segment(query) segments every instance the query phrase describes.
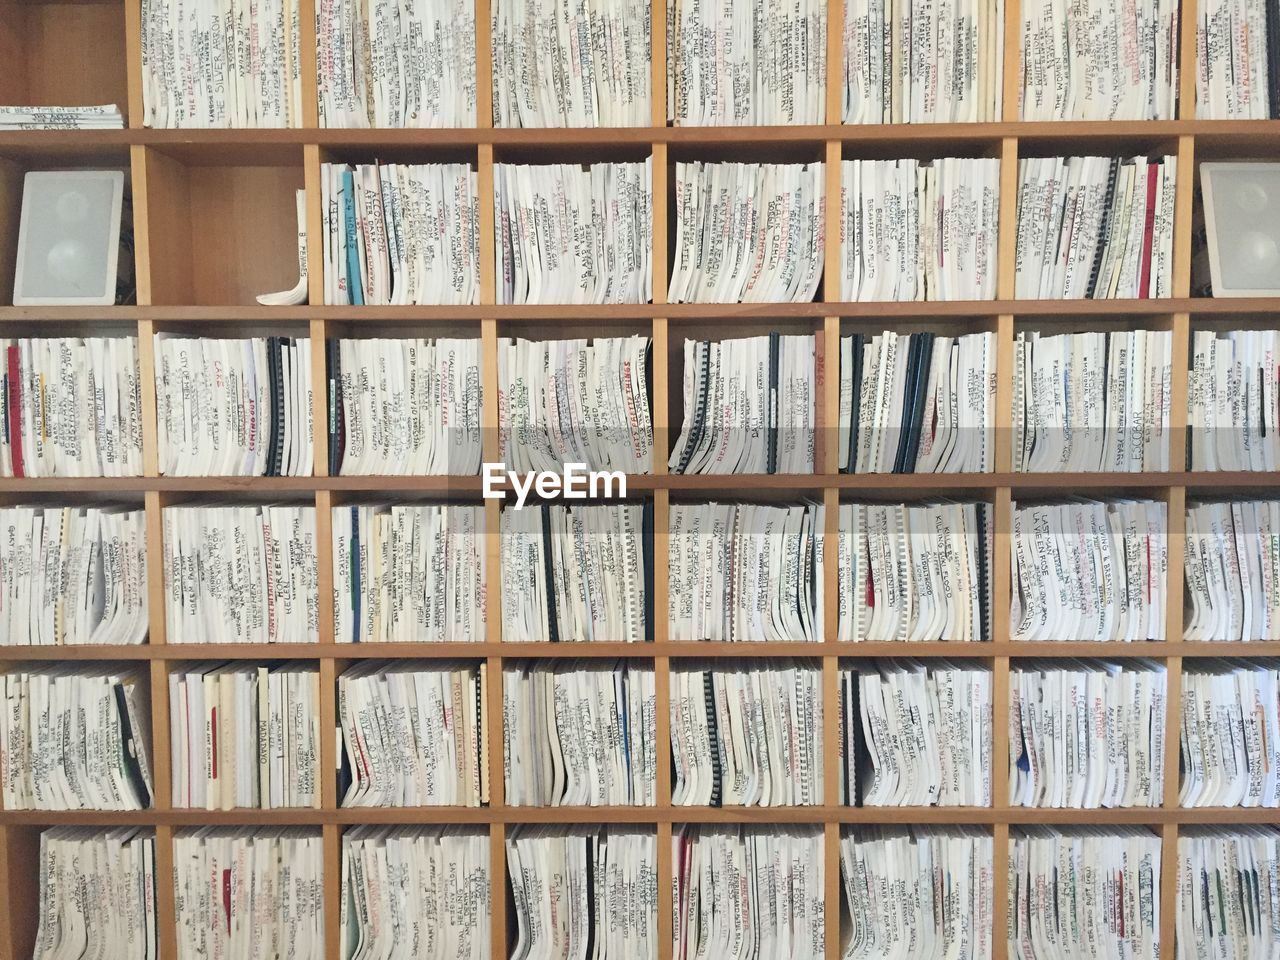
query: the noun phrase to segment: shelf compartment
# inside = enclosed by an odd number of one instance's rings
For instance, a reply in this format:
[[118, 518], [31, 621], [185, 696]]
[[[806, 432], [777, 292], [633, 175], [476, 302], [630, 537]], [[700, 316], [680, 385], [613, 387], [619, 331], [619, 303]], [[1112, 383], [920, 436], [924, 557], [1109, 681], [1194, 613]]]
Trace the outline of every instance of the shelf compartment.
[[[146, 194], [147, 244], [139, 243], [139, 257], [147, 256], [151, 303], [162, 305], [192, 304], [199, 305], [232, 304], [255, 305], [256, 295], [292, 288], [298, 279], [296, 191], [304, 187], [301, 148], [284, 157], [246, 158], [242, 165], [198, 165], [157, 150], [146, 150], [142, 180]], [[281, 316], [269, 307], [263, 318]], [[273, 158], [282, 162], [266, 166]]]
[[[0, 72], [0, 104], [47, 106], [83, 106], [116, 103], [125, 115], [128, 105], [125, 24], [125, 4], [118, 2], [16, 2], [4, 4], [0, 25], [0, 58], [5, 66]], [[82, 144], [94, 143], [98, 131], [82, 131], [78, 137], [66, 138]]]

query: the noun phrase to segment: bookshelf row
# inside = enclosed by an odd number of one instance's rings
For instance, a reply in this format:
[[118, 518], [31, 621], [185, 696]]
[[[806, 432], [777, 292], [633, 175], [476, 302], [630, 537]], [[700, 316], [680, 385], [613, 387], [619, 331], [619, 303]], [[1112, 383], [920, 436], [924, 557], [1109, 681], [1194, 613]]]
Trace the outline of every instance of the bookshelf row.
[[[1005, 921], [1015, 905], [1009, 902], [1007, 871], [1001, 866], [1012, 847], [1024, 836], [1023, 827], [1001, 824], [988, 828], [978, 825], [965, 832], [989, 840], [993, 863], [981, 863], [995, 898], [983, 908], [992, 928], [987, 934], [996, 957], [1005, 955]], [[487, 955], [496, 960], [506, 958], [515, 939], [515, 909], [511, 900], [504, 839], [510, 836], [500, 825], [489, 829], [488, 897], [491, 950]], [[156, 920], [160, 941], [159, 957], [177, 957], [178, 913], [173, 878], [175, 846], [192, 836], [190, 831], [163, 825], [155, 829]], [[841, 913], [844, 897], [840, 867], [840, 842], [844, 832], [836, 822], [812, 825], [816, 846], [824, 852], [823, 889], [817, 899], [825, 904], [825, 957], [841, 956], [841, 934], [848, 934], [848, 916]], [[340, 825], [327, 824], [313, 833], [322, 851], [324, 950], [317, 956], [340, 958], [339, 918], [342, 912], [339, 895], [346, 831]], [[1151, 831], [1139, 826], [1127, 829], [1151, 838], [1161, 855], [1154, 886], [1161, 901], [1159, 930], [1162, 949], [1172, 955], [1177, 914], [1178, 827], [1167, 825]], [[657, 937], [653, 957], [671, 957], [672, 887], [672, 838], [686, 823], [682, 821], [646, 827], [645, 823], [624, 825], [656, 836], [657, 895], [654, 915]], [[9, 828], [7, 879], [20, 891], [11, 903], [16, 917], [35, 910], [39, 886], [25, 869], [38, 858], [39, 828]], [[20, 954], [28, 953], [35, 936], [34, 922], [13, 927], [8, 943]], [[587, 821], [576, 832], [588, 832], [595, 826]], [[1176, 956], [1186, 956], [1187, 944], [1180, 943]], [[1102, 825], [1098, 832], [1126, 829]], [[270, 837], [271, 827], [261, 832]]]
[[[5, 29], [17, 63], [0, 98], [10, 103], [78, 105], [117, 101], [131, 126], [142, 127], [144, 113], [143, 0], [68, 3], [56, 2], [21, 3]], [[1019, 63], [1024, 11], [1022, 3], [1003, 3], [1003, 22], [991, 23], [976, 55], [985, 70], [994, 68], [984, 82], [1001, 90], [1000, 102], [1006, 119], [1018, 116]], [[1178, 115], [1186, 119], [1195, 115], [1196, 16], [1208, 7], [1205, 1], [1186, 0], [1180, 5], [1166, 5], [1163, 14], [1181, 22], [1181, 30], [1173, 29], [1167, 58], [1177, 67]], [[331, 18], [335, 6], [304, 0], [298, 6], [298, 38], [302, 123], [309, 127], [319, 126], [316, 10]], [[841, 116], [844, 75], [844, 0], [826, 0], [826, 49], [810, 59], [825, 62], [825, 116], [833, 121]], [[649, 105], [654, 126], [662, 126], [667, 118], [668, 4], [659, 0], [649, 9]], [[492, 127], [491, 78], [495, 67], [491, 44], [491, 11], [498, 5], [482, 0], [474, 4], [475, 87], [479, 91], [476, 126]], [[98, 52], [96, 59], [76, 55], [77, 70], [59, 71], [47, 68], [66, 45], [76, 54]], [[993, 20], [997, 6], [981, 11], [984, 20]], [[1151, 23], [1153, 33], [1171, 25]], [[463, 54], [459, 68], [469, 59]]]
[[[1243, 316], [1189, 313], [1075, 317], [1008, 315], [946, 318], [752, 316], [735, 320], [578, 320], [527, 323], [506, 320], [412, 321], [355, 324], [344, 320], [231, 321], [216, 324], [196, 320], [14, 320], [0, 326], [16, 352], [39, 341], [43, 352], [65, 341], [96, 367], [126, 377], [126, 371], [137, 371], [126, 391], [132, 404], [135, 383], [139, 405], [130, 462], [106, 470], [119, 476], [94, 476], [104, 470], [82, 453], [77, 464], [44, 457], [28, 464], [23, 477], [0, 476], [0, 496], [53, 495], [63, 490], [122, 495], [128, 502], [149, 491], [171, 497], [196, 493], [288, 497], [326, 491], [337, 504], [356, 503], [364, 493], [476, 500], [487, 483], [510, 490], [512, 482], [503, 475], [482, 476], [478, 463], [508, 462], [516, 470], [522, 461], [512, 457], [532, 441], [515, 437], [532, 410], [546, 417], [542, 393], [517, 410], [509, 385], [521, 383], [519, 368], [502, 368], [499, 352], [539, 350], [571, 340], [574, 356], [589, 356], [600, 344], [625, 344], [645, 358], [643, 381], [633, 398], [647, 419], [635, 442], [643, 439], [645, 453], [634, 470], [616, 460], [607, 465], [626, 475], [626, 489], [634, 495], [664, 492], [677, 501], [757, 494], [772, 500], [834, 492], [847, 501], [862, 495], [882, 501], [901, 490], [908, 500], [965, 493], [990, 500], [998, 489], [1010, 489], [1017, 499], [1051, 496], [1054, 490], [1096, 491], [1183, 488], [1192, 499], [1231, 489], [1241, 496], [1258, 493], [1275, 481], [1265, 463], [1218, 458], [1219, 469], [1205, 459], [1213, 430], [1223, 430], [1223, 412], [1206, 419], [1235, 387], [1205, 364], [1211, 346], [1237, 363], [1253, 333], [1263, 337], [1278, 324], [1264, 311]], [[899, 369], [929, 360], [904, 359], [906, 337], [954, 344], [967, 334], [991, 351], [983, 457], [914, 471], [924, 460], [893, 466], [883, 461], [857, 464], [847, 452], [851, 422], [857, 432], [857, 387], [869, 375], [872, 340], [896, 337]], [[811, 448], [814, 473], [778, 466], [729, 472], [680, 465], [681, 435], [695, 421], [697, 406], [688, 409], [690, 380], [699, 360], [687, 351], [700, 344], [748, 345], [752, 351], [774, 333], [804, 345], [799, 361], [808, 398], [790, 406], [805, 426], [802, 442]], [[214, 388], [179, 375], [173, 357], [228, 343], [265, 345], [270, 337], [289, 338], [307, 367], [291, 381], [312, 395], [308, 411], [304, 402], [287, 415], [276, 415], [269, 422], [313, 425], [307, 466], [248, 467], [214, 464], [203, 468], [193, 459], [195, 437], [180, 432], [181, 418], [176, 412], [186, 394]], [[1149, 445], [1159, 451], [1125, 470], [1087, 468], [1095, 461], [1101, 468], [1124, 463], [1106, 458], [1065, 462], [1050, 471], [1023, 457], [1035, 424], [1044, 432], [1044, 394], [1015, 421], [1014, 390], [1046, 389], [1016, 357], [1039, 346], [1088, 343], [1101, 350], [1102, 335], [1111, 335], [1112, 351], [1133, 330], [1161, 341], [1147, 362], [1165, 386], [1144, 401], [1140, 377], [1134, 372], [1108, 375], [1103, 392], [1108, 411], [1137, 389], [1135, 408], [1145, 408], [1158, 422]], [[465, 457], [416, 470], [407, 453], [352, 454], [343, 425], [364, 397], [327, 363], [350, 347], [356, 357], [353, 377], [399, 342], [466, 347], [467, 390], [456, 388], [451, 402], [468, 405]], [[36, 370], [53, 382], [53, 372], [69, 361], [38, 351], [31, 360], [17, 352], [21, 371]], [[109, 359], [101, 340], [76, 344], [76, 338], [106, 337], [108, 343], [136, 346], [136, 359], [118, 345]], [[840, 353], [859, 337], [868, 348], [867, 363]], [[1187, 401], [1214, 379], [1217, 399]], [[605, 466], [598, 451], [581, 459], [594, 470]], [[904, 417], [898, 393], [888, 419]], [[409, 404], [426, 417], [425, 393]], [[0, 438], [0, 455], [8, 457], [9, 435]], [[208, 402], [224, 406], [230, 401], [220, 392]], [[421, 428], [445, 436], [438, 422]], [[1102, 449], [1102, 434], [1085, 442]], [[430, 369], [418, 358], [411, 370]], [[541, 418], [530, 429], [550, 429]], [[67, 391], [67, 404], [83, 403]]]
[[[988, 301], [920, 301], [916, 316], [978, 316], [1011, 312], [1052, 315], [1062, 311], [1122, 315], [1121, 303], [1133, 303], [1131, 313], [1193, 311], [1246, 313], [1250, 303], [1210, 306], [1211, 300], [1187, 298], [1198, 161], [1264, 159], [1274, 147], [1274, 134], [1213, 147], [1192, 134], [1087, 134], [1087, 151], [1072, 141], [1039, 141], [1020, 135], [951, 142], [852, 140], [756, 141], [741, 127], [745, 140], [706, 144], [608, 142], [594, 145], [543, 143], [457, 147], [429, 140], [369, 146], [190, 143], [109, 148], [97, 142], [40, 148], [41, 133], [22, 147], [0, 140], [0, 207], [16, 214], [8, 237], [0, 236], [0, 267], [13, 261], [24, 173], [29, 171], [88, 166], [124, 170], [132, 194], [139, 307], [75, 309], [70, 317], [141, 316], [152, 306], [174, 306], [176, 316], [205, 317], [191, 308], [227, 306], [226, 317], [335, 318], [405, 320], [497, 317], [530, 320], [574, 317], [704, 319], [762, 316], [765, 304], [664, 304], [678, 252], [668, 245], [676, 230], [675, 163], [684, 161], [826, 162], [825, 278], [814, 303], [784, 304], [771, 312], [785, 316], [856, 315], [908, 316], [908, 304], [887, 302], [847, 303], [840, 294], [840, 159], [932, 159], [952, 156], [1000, 159], [995, 299]], [[1090, 301], [1068, 309], [1052, 301], [1013, 301], [1013, 270], [1019, 159], [1067, 154], [1177, 156], [1172, 263], [1188, 267], [1186, 286], [1173, 285], [1173, 296], [1145, 301]], [[650, 265], [654, 304], [604, 304], [589, 312], [575, 305], [561, 313], [554, 304], [496, 305], [492, 286], [495, 268], [493, 182], [496, 164], [641, 160], [653, 157]], [[412, 163], [467, 162], [479, 173], [479, 304], [454, 307], [320, 306], [325, 298], [321, 166], [325, 162], [371, 163], [375, 161]], [[291, 287], [297, 278], [295, 190], [306, 190], [310, 307], [257, 307], [255, 296]], [[3, 310], [0, 320], [48, 317], [50, 313]], [[0, 271], [0, 299], [8, 300], [11, 268]]]
[[[34, 935], [36, 848], [41, 830], [58, 824], [85, 827], [139, 826], [155, 828], [159, 930], [162, 957], [174, 957], [175, 904], [167, 880], [173, 873], [175, 834], [184, 827], [257, 828], [309, 827], [317, 829], [324, 853], [326, 957], [338, 957], [339, 871], [344, 833], [354, 825], [417, 825], [466, 824], [487, 826], [491, 845], [491, 932], [495, 945], [511, 943], [511, 904], [504, 906], [505, 853], [502, 842], [519, 824], [574, 824], [585, 830], [598, 825], [654, 825], [659, 851], [670, 851], [672, 831], [684, 824], [779, 826], [819, 825], [823, 828], [829, 930], [839, 930], [839, 839], [841, 826], [967, 825], [993, 837], [995, 864], [1001, 863], [1019, 827], [1069, 828], [1076, 825], [1096, 829], [1127, 827], [1154, 831], [1163, 844], [1164, 856], [1158, 883], [1161, 892], [1164, 944], [1170, 944], [1176, 894], [1177, 841], [1188, 827], [1274, 825], [1274, 810], [1179, 809], [1170, 805], [1177, 789], [1167, 784], [1162, 808], [1081, 811], [1013, 808], [851, 808], [829, 805], [807, 808], [675, 808], [663, 799], [655, 808], [515, 808], [498, 801], [486, 808], [333, 809], [333, 780], [325, 779], [326, 809], [277, 811], [185, 811], [168, 809], [161, 791], [160, 809], [134, 812], [79, 812], [7, 811], [0, 813], [0, 874], [6, 881], [11, 909], [0, 921], [0, 942], [16, 956], [27, 955]], [[996, 957], [1004, 956], [1001, 919], [1006, 893], [1003, 869], [994, 870]], [[661, 932], [670, 914], [670, 890], [661, 882], [656, 917]], [[1007, 788], [1003, 763], [992, 766], [998, 790]], [[665, 876], [671, 863], [662, 852], [658, 854], [658, 876]], [[164, 766], [157, 767], [159, 791], [168, 787]], [[659, 934], [658, 957], [669, 957], [665, 939]], [[838, 941], [827, 946], [827, 957], [839, 956]], [[500, 946], [494, 949], [494, 958], [506, 955]], [[828, 714], [827, 733], [836, 724]], [[667, 786], [667, 776], [660, 774], [659, 785]], [[321, 707], [332, 717], [332, 705]], [[1002, 746], [996, 726], [997, 750]]]
[[[1275, 660], [1230, 660], [1231, 672], [1204, 661], [982, 660], [962, 655], [921, 665], [912, 658], [700, 661], [528, 662], [519, 658], [453, 659], [443, 665], [383, 661], [157, 662], [151, 668], [83, 662], [54, 673], [48, 663], [8, 663], [3, 680], [9, 709], [50, 719], [25, 737], [15, 717], [4, 718], [4, 803], [0, 824], [264, 824], [645, 822], [864, 823], [1207, 824], [1219, 817], [1251, 823], [1275, 822], [1274, 703], [1247, 708], [1262, 681], [1274, 697]], [[780, 711], [747, 720], [750, 755], [737, 739], [736, 701], [706, 707], [687, 695], [688, 681], [776, 699]], [[422, 725], [407, 732], [408, 715], [457, 682], [474, 687], [475, 707], [439, 717], [423, 706]], [[555, 679], [556, 716], [524, 716], [519, 710], [530, 678]], [[812, 742], [783, 754], [774, 738], [794, 715], [821, 714]], [[1233, 706], [1239, 747], [1225, 762], [1201, 752], [1205, 729], [1227, 732], [1225, 712]], [[97, 706], [112, 683], [135, 724], [114, 766], [114, 707]], [[90, 710], [87, 754], [58, 738], [84, 705]], [[1072, 735], [1068, 751], [1046, 752], [1041, 724], [1064, 722]], [[1207, 713], [1193, 719], [1164, 705], [1190, 690]], [[796, 789], [765, 795], [751, 781], [781, 773]], [[624, 675], [641, 687], [602, 695], [594, 713], [586, 699]], [[606, 711], [615, 703], [647, 718], [633, 729]], [[792, 700], [788, 682], [840, 692]], [[554, 744], [558, 781], [545, 780], [552, 763], [536, 759], [545, 742]], [[698, 760], [697, 726], [711, 722], [708, 759]], [[277, 713], [276, 681], [288, 684], [288, 717]], [[1070, 729], [1087, 712], [1089, 732]], [[1135, 683], [1132, 703], [1116, 697]], [[733, 685], [753, 675], [760, 687]], [[962, 690], [973, 702], [948, 699]], [[1090, 701], [1079, 703], [1087, 678]]]

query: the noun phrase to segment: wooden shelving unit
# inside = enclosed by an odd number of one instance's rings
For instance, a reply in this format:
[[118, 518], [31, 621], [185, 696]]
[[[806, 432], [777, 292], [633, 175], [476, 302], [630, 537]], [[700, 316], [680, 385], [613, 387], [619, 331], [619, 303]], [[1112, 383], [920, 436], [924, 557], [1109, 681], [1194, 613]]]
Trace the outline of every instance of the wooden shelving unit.
[[[827, 125], [786, 128], [670, 128], [665, 125], [665, 3], [654, 0], [652, 23], [652, 126], [625, 130], [498, 130], [490, 122], [489, 0], [477, 0], [478, 128], [460, 130], [341, 130], [317, 128], [312, 0], [302, 0], [304, 128], [287, 130], [152, 130], [141, 127], [140, 0], [0, 0], [0, 103], [121, 103], [130, 124], [124, 131], [0, 132], [0, 303], [10, 303], [22, 175], [26, 170], [105, 165], [130, 172], [136, 237], [137, 307], [0, 309], [0, 336], [135, 332], [140, 340], [145, 420], [144, 478], [0, 480], [0, 503], [103, 501], [145, 504], [150, 542], [150, 643], [134, 648], [0, 648], [0, 671], [58, 658], [148, 664], [156, 809], [129, 813], [0, 812], [0, 959], [29, 956], [35, 929], [38, 832], [53, 824], [154, 824], [157, 837], [158, 909], [162, 958], [177, 956], [171, 846], [175, 828], [208, 824], [317, 825], [325, 850], [327, 958], [337, 959], [341, 831], [353, 823], [476, 823], [490, 826], [493, 957], [504, 958], [508, 927], [503, 838], [518, 823], [652, 823], [658, 835], [660, 959], [671, 954], [671, 834], [678, 823], [810, 823], [825, 825], [828, 958], [839, 957], [840, 824], [973, 824], [991, 829], [994, 840], [994, 956], [1005, 960], [1006, 862], [1011, 824], [1146, 824], [1163, 835], [1162, 944], [1166, 957], [1174, 952], [1176, 839], [1182, 824], [1277, 823], [1276, 811], [1178, 809], [1178, 710], [1184, 657], [1280, 655], [1280, 643], [1237, 645], [1181, 643], [1184, 504], [1189, 496], [1274, 492], [1280, 474], [1012, 474], [1009, 438], [1013, 344], [1017, 329], [1089, 329], [1145, 325], [1174, 331], [1171, 465], [1184, 463], [1188, 345], [1193, 328], [1280, 324], [1280, 299], [1202, 300], [1189, 296], [1195, 163], [1202, 158], [1274, 158], [1280, 146], [1280, 122], [1214, 122], [1194, 119], [1194, 0], [1182, 0], [1180, 120], [1159, 122], [1019, 123], [1017, 118], [1019, 4], [1006, 0], [1003, 123], [843, 127], [839, 122], [842, 0], [828, 0]], [[317, 476], [306, 478], [171, 478], [158, 476], [152, 335], [169, 329], [220, 335], [269, 328], [322, 341], [329, 335], [433, 335], [447, 329], [472, 331], [482, 342], [486, 460], [496, 460], [497, 337], [585, 335], [596, 326], [652, 336], [652, 403], [657, 451], [654, 475], [631, 478], [630, 492], [655, 504], [655, 644], [502, 644], [497, 503], [487, 503], [489, 643], [336, 645], [333, 636], [330, 510], [334, 505], [387, 496], [479, 500], [478, 477], [328, 477], [324, 429], [316, 435]], [[999, 157], [1002, 189], [996, 301], [893, 303], [817, 303], [765, 305], [670, 305], [664, 302], [669, 270], [668, 222], [674, 161], [693, 158], [807, 159], [827, 161], [827, 276], [838, 259], [840, 158], [949, 155]], [[993, 643], [977, 644], [699, 644], [668, 641], [666, 523], [672, 499], [820, 497], [828, 507], [825, 638], [836, 636], [835, 507], [842, 499], [913, 500], [949, 495], [989, 501], [997, 507]], [[402, 657], [483, 659], [489, 667], [492, 804], [482, 809], [340, 809], [334, 775], [325, 776], [321, 810], [204, 812], [170, 809], [168, 675], [171, 664], [210, 658], [315, 661], [321, 677], [322, 771], [335, 770], [335, 677], [355, 660]], [[1170, 701], [1164, 803], [1158, 809], [1082, 811], [1009, 808], [1006, 725], [1011, 658], [1154, 657], [1167, 664]], [[1019, 156], [1124, 152], [1178, 156], [1173, 299], [1134, 301], [1020, 301], [1013, 298], [1015, 191]], [[1012, 500], [1079, 493], [1148, 495], [1169, 504], [1168, 639], [1160, 644], [1009, 643], [1009, 535]], [[811, 808], [722, 809], [672, 808], [667, 682], [672, 658], [813, 657], [824, 669], [827, 804]], [[481, 304], [468, 307], [322, 307], [320, 170], [323, 161], [389, 158], [419, 162], [464, 158], [477, 165], [481, 194]], [[996, 473], [980, 475], [842, 476], [835, 464], [838, 338], [843, 330], [903, 329], [994, 330], [998, 335]], [[850, 808], [837, 806], [837, 671], [842, 661], [884, 656], [959, 657], [988, 665], [994, 672], [992, 808]], [[657, 676], [658, 804], [655, 808], [512, 808], [503, 799], [501, 669], [504, 659], [566, 656], [649, 658]], [[512, 160], [583, 162], [653, 155], [653, 304], [623, 306], [495, 306], [492, 164]], [[168, 504], [221, 498], [313, 500], [318, 511], [320, 644], [185, 646], [165, 634], [159, 511]], [[685, 338], [770, 330], [817, 333], [821, 382], [817, 402], [819, 460], [813, 476], [670, 477], [664, 459], [679, 423], [681, 345]], [[252, 295], [289, 287], [295, 280], [293, 190], [307, 189], [312, 306], [261, 308]], [[324, 350], [314, 349], [313, 381], [324, 384]], [[317, 389], [314, 422], [326, 424], [326, 397]]]

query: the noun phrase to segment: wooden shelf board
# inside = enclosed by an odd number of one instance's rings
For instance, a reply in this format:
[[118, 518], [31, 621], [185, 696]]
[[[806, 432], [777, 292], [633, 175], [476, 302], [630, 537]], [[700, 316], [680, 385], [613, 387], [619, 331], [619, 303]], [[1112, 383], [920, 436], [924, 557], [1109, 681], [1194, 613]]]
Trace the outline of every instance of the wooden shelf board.
[[0, 324], [22, 324], [151, 320], [158, 324], [198, 322], [219, 324], [327, 321], [352, 325], [367, 324], [393, 325], [436, 322], [463, 323], [493, 319], [501, 322], [555, 325], [558, 321], [647, 322], [660, 317], [672, 321], [678, 334], [689, 336], [686, 321], [719, 320], [767, 321], [835, 316], [850, 321], [984, 321], [999, 315], [1012, 315], [1019, 321], [1049, 320], [1066, 322], [1078, 319], [1083, 325], [1092, 319], [1137, 319], [1183, 313], [1205, 318], [1250, 317], [1275, 314], [1280, 326], [1280, 297], [1186, 298], [1111, 300], [995, 300], [983, 301], [747, 303], [701, 304], [625, 304], [357, 306], [225, 304], [79, 307], [26, 307], [0, 306]]
[[1183, 824], [1275, 824], [1280, 812], [1273, 808], [1182, 808], [1068, 809], [946, 807], [850, 807], [828, 806], [796, 807], [503, 807], [446, 807], [346, 807], [334, 809], [220, 810], [62, 811], [0, 810], [0, 825], [43, 827], [67, 824], [103, 826], [120, 825], [158, 825], [174, 827], [393, 824], [608, 824], [698, 824], [927, 824], [1103, 826]]
[[256, 129], [155, 129], [139, 127], [116, 130], [6, 131], [0, 135], [0, 155], [15, 150], [53, 151], [67, 146], [146, 146], [177, 151], [197, 149], [212, 156], [222, 150], [310, 144], [342, 148], [509, 146], [601, 146], [663, 144], [686, 146], [716, 146], [744, 144], [798, 144], [835, 141], [847, 144], [939, 145], [1015, 138], [1040, 144], [1060, 144], [1064, 150], [1079, 152], [1079, 140], [1101, 143], [1142, 139], [1157, 141], [1189, 136], [1206, 145], [1222, 148], [1272, 146], [1280, 142], [1280, 120], [1231, 121], [1169, 120], [1165, 121], [1094, 121], [852, 125], [745, 126], [508, 129], [504, 128], [344, 129], [328, 128]]
[[[704, 494], [710, 497], [749, 497], [753, 492], [838, 490], [852, 497], [863, 491], [877, 494], [902, 491], [906, 500], [923, 493], [943, 494], [967, 489], [980, 499], [984, 492], [1006, 487], [1015, 493], [1028, 491], [1037, 498], [1060, 491], [1157, 490], [1179, 486], [1204, 494], [1220, 489], [1280, 487], [1280, 471], [1206, 471], [1202, 472], [1094, 473], [886, 474], [754, 474], [696, 475], [656, 474], [627, 476], [628, 492], [666, 490], [682, 494]], [[458, 493], [479, 496], [483, 488], [480, 476], [441, 476], [238, 477], [0, 478], [0, 495], [12, 498], [26, 494], [167, 492], [171, 493], [301, 494], [323, 491], [338, 493]]]
[[1280, 642], [1095, 642], [1091, 641], [903, 642], [859, 641], [790, 642], [665, 641], [661, 642], [405, 642], [401, 643], [165, 644], [121, 646], [82, 645], [62, 646], [0, 646], [0, 662], [37, 663], [60, 660], [94, 661], [319, 660], [507, 659], [651, 659], [662, 656], [674, 659], [839, 658], [852, 661], [873, 658], [940, 658], [965, 660], [1008, 657], [1022, 659], [1083, 658], [1118, 659], [1181, 657], [1195, 659], [1280, 657]]

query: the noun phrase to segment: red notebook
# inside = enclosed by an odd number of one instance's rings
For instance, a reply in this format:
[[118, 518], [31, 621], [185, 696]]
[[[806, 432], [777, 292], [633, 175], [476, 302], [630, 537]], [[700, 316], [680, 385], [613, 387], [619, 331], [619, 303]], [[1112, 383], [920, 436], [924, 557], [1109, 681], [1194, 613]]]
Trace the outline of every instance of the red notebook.
[[1139, 298], [1150, 298], [1150, 280], [1155, 208], [1155, 198], [1161, 164], [1149, 161], [1147, 169], [1147, 186], [1143, 241], [1140, 268], [1140, 279]]
[[25, 476], [23, 460], [21, 433], [21, 410], [22, 390], [19, 372], [19, 354], [17, 345], [10, 345], [7, 350], [7, 360], [9, 387], [7, 418], [12, 455], [13, 477], [20, 478]]

